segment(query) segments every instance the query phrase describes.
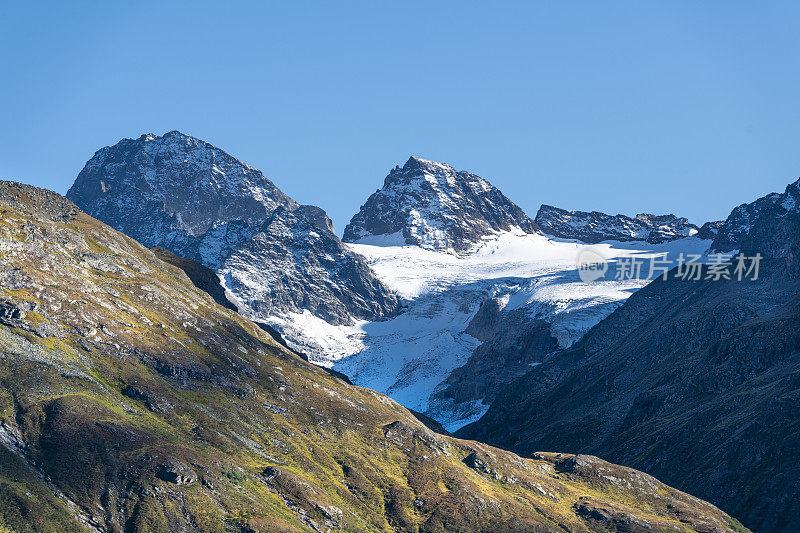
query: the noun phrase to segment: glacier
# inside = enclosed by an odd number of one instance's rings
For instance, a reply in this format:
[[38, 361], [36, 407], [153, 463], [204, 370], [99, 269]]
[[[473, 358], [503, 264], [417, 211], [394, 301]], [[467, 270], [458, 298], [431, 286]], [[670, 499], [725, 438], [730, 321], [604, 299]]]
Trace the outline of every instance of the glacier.
[[[642, 241], [605, 241], [590, 246], [609, 261], [613, 268], [604, 279], [589, 283], [580, 281], [576, 267], [577, 254], [588, 246], [583, 242], [520, 232], [504, 232], [485, 240], [468, 253], [459, 255], [426, 249], [413, 245], [399, 245], [390, 235], [375, 239], [377, 244], [347, 244], [350, 249], [364, 258], [380, 280], [402, 298], [406, 310], [400, 315], [387, 320], [358, 322], [350, 325], [332, 325], [308, 312], [290, 313], [270, 318], [270, 324], [282, 331], [292, 347], [309, 355], [311, 361], [346, 374], [354, 383], [386, 394], [405, 406], [430, 416], [452, 431], [478, 418], [488, 407], [478, 399], [458, 404], [432, 397], [454, 369], [463, 366], [481, 342], [464, 331], [482, 304], [489, 298], [499, 298], [505, 311], [521, 309], [532, 319], [544, 319], [561, 349], [567, 347], [582, 337], [585, 332], [616, 309], [634, 292], [648, 283], [647, 279], [614, 279], [613, 262], [625, 257], [649, 258], [661, 254], [703, 254], [712, 241], [691, 237], [655, 244]], [[535, 359], [549, 354], [529, 354]]]

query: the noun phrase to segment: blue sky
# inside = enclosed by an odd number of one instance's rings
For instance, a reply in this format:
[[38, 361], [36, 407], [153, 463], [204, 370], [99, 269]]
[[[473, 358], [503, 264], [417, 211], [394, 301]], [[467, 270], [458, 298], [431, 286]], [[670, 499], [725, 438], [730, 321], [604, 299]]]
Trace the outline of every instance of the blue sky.
[[800, 31], [800, 4], [789, 2], [452, 2], [173, 2], [6, 3], [0, 24], [0, 176], [65, 192], [95, 150], [124, 138], [177, 129], [210, 142], [258, 168], [298, 201], [320, 205], [330, 213], [339, 232], [394, 165], [403, 163], [410, 154], [445, 162], [488, 178], [533, 217], [542, 202], [566, 208], [630, 214], [675, 212], [696, 222], [726, 217], [732, 207], [783, 187], [800, 175]]

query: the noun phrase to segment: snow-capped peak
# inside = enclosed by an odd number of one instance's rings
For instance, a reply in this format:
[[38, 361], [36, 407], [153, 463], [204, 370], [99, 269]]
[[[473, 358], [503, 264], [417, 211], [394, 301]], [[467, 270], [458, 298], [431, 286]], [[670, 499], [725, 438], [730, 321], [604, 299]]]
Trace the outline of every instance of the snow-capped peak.
[[472, 249], [487, 237], [503, 232], [536, 233], [535, 225], [525, 213], [485, 179], [465, 171], [458, 171], [449, 165], [411, 156], [402, 167], [397, 166], [386, 176], [383, 187], [371, 196], [345, 228], [344, 237], [345, 242], [408, 244], [428, 249], [460, 253]]
[[149, 247], [160, 246], [180, 256], [195, 259], [218, 274], [243, 314], [263, 322], [285, 312], [303, 310], [336, 324], [355, 318], [378, 318], [396, 313], [398, 306], [397, 298], [375, 279], [364, 259], [348, 250], [333, 232], [332, 224], [322, 208], [299, 204], [285, 194], [259, 171], [208, 143], [177, 131], [171, 131], [161, 136], [150, 133], [99, 150], [86, 165], [66, 195], [88, 213]]
[[403, 171], [408, 171], [416, 168], [433, 173], [437, 170], [456, 172], [454, 168], [447, 164], [428, 160], [412, 155], [403, 166]]

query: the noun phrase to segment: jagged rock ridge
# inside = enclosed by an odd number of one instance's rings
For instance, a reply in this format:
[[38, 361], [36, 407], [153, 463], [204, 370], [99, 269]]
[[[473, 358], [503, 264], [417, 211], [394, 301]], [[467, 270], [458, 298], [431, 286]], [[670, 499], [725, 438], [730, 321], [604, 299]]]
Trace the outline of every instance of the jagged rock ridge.
[[729, 252], [733, 250], [741, 250], [747, 253], [761, 253], [767, 257], [778, 258], [785, 258], [789, 261], [796, 261], [800, 255], [798, 245], [800, 230], [800, 179], [786, 186], [784, 193], [772, 193], [751, 203], [740, 205], [733, 210], [720, 229], [712, 245], [713, 250], [721, 252]]
[[536, 232], [536, 226], [523, 211], [486, 180], [468, 172], [456, 170], [448, 165], [411, 157], [402, 168], [396, 167], [385, 178], [383, 187], [370, 196], [345, 229], [343, 239], [347, 242], [379, 242], [375, 237], [393, 238], [392, 244], [406, 243], [432, 250], [463, 252], [471, 249], [484, 238], [505, 231]]
[[259, 171], [205, 142], [173, 130], [162, 136], [147, 134], [135, 139], [124, 139], [115, 145], [101, 149], [89, 160], [66, 195], [88, 213], [137, 240], [148, 247], [161, 246], [182, 257], [191, 258], [216, 271], [242, 312], [254, 318], [264, 320], [274, 315], [306, 310], [333, 323], [349, 322], [353, 317], [373, 320], [395, 314], [398, 309], [398, 299], [379, 282], [361, 258], [348, 250], [332, 231], [332, 224], [322, 209], [314, 206], [301, 206], [282, 192]]
[[697, 234], [701, 238], [713, 238], [715, 223], [706, 223], [702, 229], [690, 223], [687, 219], [670, 214], [666, 215], [638, 214], [633, 218], [623, 215], [610, 215], [600, 212], [570, 211], [543, 204], [536, 215], [535, 222], [545, 234], [559, 238], [574, 239], [589, 243], [596, 243], [607, 240], [626, 241], [644, 241], [655, 244], [683, 238]]

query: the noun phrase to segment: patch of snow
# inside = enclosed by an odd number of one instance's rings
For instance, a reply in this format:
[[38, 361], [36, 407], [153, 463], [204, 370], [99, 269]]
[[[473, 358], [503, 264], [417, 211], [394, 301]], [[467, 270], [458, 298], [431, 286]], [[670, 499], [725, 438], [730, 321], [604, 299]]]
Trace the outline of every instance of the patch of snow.
[[394, 246], [405, 246], [406, 244], [402, 232], [389, 233], [391, 234], [376, 235], [366, 234], [355, 242], [358, 244], [362, 244], [366, 245], [391, 247]]
[[442, 424], [447, 431], [454, 432], [464, 426], [480, 419], [488, 410], [490, 405], [484, 404], [482, 400], [473, 400], [456, 404], [451, 399], [447, 401], [441, 402], [436, 406], [436, 411], [429, 413], [437, 416], [436, 421], [445, 420]]
[[[279, 331], [283, 332], [286, 342], [292, 349], [308, 355], [310, 362], [327, 367], [333, 366], [335, 362], [343, 358], [363, 351], [365, 347], [361, 339], [365, 336], [363, 328], [371, 323], [361, 321], [351, 325], [334, 325], [314, 315], [307, 309], [301, 313], [291, 312], [271, 317], [263, 321]], [[324, 358], [319, 354], [325, 354]]]

